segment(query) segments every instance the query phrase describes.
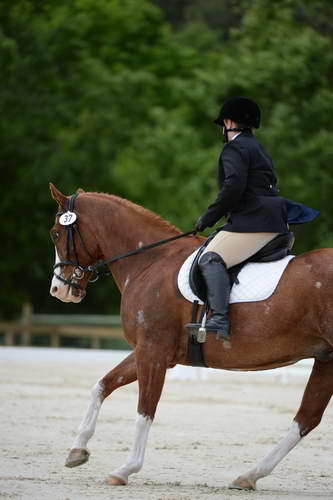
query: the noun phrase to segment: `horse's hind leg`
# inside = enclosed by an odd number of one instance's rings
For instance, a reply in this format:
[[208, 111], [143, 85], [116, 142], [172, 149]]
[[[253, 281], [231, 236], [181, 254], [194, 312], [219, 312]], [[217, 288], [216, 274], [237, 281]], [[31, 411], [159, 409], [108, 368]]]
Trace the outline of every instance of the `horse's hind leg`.
[[325, 363], [315, 361], [309, 381], [305, 390], [301, 404], [288, 433], [284, 439], [274, 447], [272, 451], [260, 461], [258, 465], [247, 473], [237, 478], [229, 487], [235, 489], [255, 489], [257, 480], [270, 474], [272, 471], [280, 462], [296, 445], [301, 439], [318, 425], [333, 393], [333, 362]]
[[96, 426], [97, 419], [103, 400], [116, 389], [120, 387], [128, 384], [136, 380], [137, 376], [136, 371], [136, 365], [134, 353], [131, 353], [130, 355], [95, 384], [91, 392], [91, 399], [86, 413], [79, 427], [79, 432], [74, 442], [65, 464], [68, 467], [76, 467], [86, 462], [89, 458], [89, 452], [87, 448], [87, 443], [94, 433]]
[[167, 366], [165, 358], [165, 354], [161, 348], [162, 355], [158, 356], [152, 349], [150, 344], [145, 348], [137, 348], [137, 368], [139, 387], [139, 391], [138, 412], [136, 420], [134, 445], [132, 451], [125, 464], [112, 472], [106, 480], [107, 483], [112, 486], [127, 484], [130, 475], [139, 471], [143, 465], [145, 451], [150, 428], [153, 420], [158, 402], [160, 398], [164, 383]]

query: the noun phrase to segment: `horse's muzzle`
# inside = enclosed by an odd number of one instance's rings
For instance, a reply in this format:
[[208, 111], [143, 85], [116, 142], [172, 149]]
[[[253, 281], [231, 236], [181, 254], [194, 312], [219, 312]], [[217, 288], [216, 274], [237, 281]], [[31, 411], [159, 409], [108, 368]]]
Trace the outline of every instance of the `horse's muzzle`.
[[51, 286], [50, 291], [50, 295], [62, 301], [67, 303], [71, 302], [76, 303], [81, 302], [86, 295], [86, 290], [82, 287], [78, 288], [66, 283], [59, 281], [54, 276]]

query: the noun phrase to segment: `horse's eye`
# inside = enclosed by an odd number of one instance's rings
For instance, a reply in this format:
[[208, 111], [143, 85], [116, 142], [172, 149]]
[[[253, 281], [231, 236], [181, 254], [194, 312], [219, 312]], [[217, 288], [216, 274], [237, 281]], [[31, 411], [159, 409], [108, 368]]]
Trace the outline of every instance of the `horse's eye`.
[[55, 231], [52, 232], [52, 237], [53, 241], [56, 241], [58, 238], [60, 234], [59, 232]]

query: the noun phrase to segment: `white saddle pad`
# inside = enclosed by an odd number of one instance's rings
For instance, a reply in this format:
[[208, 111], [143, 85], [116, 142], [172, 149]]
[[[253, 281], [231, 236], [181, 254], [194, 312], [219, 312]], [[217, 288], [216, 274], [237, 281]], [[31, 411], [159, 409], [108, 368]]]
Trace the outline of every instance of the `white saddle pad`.
[[[288, 264], [295, 256], [289, 255], [275, 262], [263, 263], [247, 263], [238, 275], [239, 284], [234, 284], [231, 291], [230, 299], [230, 303], [259, 301], [264, 300], [273, 294], [285, 269]], [[200, 304], [204, 304], [199, 298], [195, 296], [191, 289], [189, 282], [189, 273], [194, 259], [198, 251], [197, 249], [187, 258], [180, 269], [177, 281], [179, 289], [184, 298], [191, 302], [197, 300]]]

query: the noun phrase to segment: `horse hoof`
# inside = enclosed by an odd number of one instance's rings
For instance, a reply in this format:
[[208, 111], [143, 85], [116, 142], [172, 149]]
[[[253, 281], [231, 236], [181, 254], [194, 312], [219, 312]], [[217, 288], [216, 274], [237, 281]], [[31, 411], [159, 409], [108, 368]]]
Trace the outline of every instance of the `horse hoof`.
[[123, 486], [127, 484], [124, 480], [116, 476], [110, 476], [106, 478], [105, 481], [109, 486]]
[[88, 450], [84, 449], [79, 449], [73, 448], [70, 452], [66, 460], [65, 465], [67, 467], [72, 468], [81, 465], [85, 463], [89, 460], [89, 456], [90, 454]]
[[228, 487], [229, 489], [248, 490], [256, 490], [256, 486], [255, 482], [250, 480], [243, 477], [239, 477], [231, 483]]

